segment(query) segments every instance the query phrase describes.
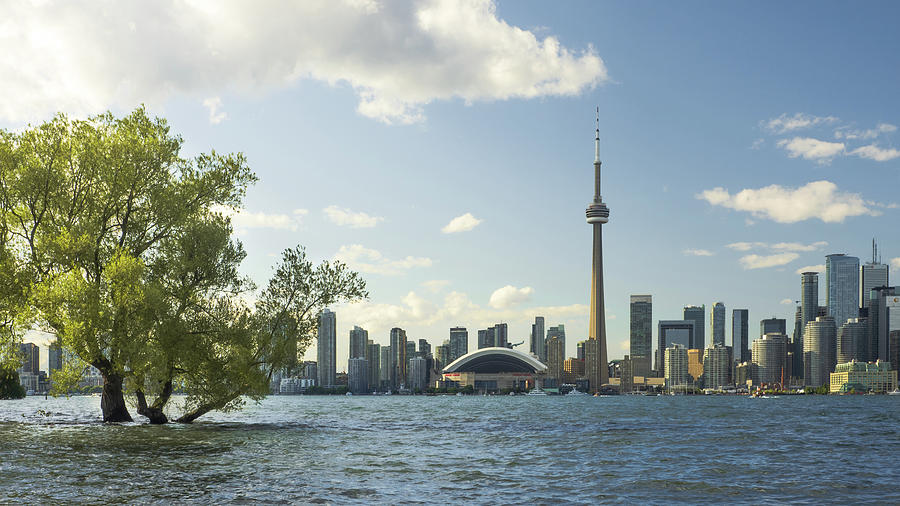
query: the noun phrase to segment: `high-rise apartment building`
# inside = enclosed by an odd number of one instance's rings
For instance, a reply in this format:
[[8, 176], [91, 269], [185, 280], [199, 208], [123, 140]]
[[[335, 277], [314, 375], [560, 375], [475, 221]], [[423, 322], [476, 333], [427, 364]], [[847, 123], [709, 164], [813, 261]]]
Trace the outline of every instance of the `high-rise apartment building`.
[[692, 320], [695, 324], [695, 329], [691, 343], [689, 343], [688, 348], [693, 349], [701, 349], [705, 348], [705, 305], [699, 306], [685, 306], [683, 310], [683, 320]]
[[789, 380], [789, 369], [786, 363], [788, 346], [788, 337], [782, 333], [768, 333], [753, 342], [752, 353], [752, 361], [756, 366], [758, 381], [767, 384], [787, 384]]
[[689, 349], [690, 343], [695, 342], [696, 329], [694, 320], [661, 320], [658, 322], [657, 366], [659, 377], [665, 378], [665, 350], [674, 344], [680, 344], [685, 350]]
[[803, 349], [804, 357], [804, 385], [816, 387], [829, 383], [829, 373], [833, 372], [836, 361], [836, 329], [834, 319], [830, 316], [822, 316], [808, 323], [804, 330], [804, 345]]
[[818, 300], [819, 296], [818, 283], [818, 272], [810, 271], [801, 273], [801, 322], [800, 320], [801, 339], [807, 323], [816, 319], [818, 312]]
[[371, 340], [368, 340], [366, 358], [368, 365], [369, 373], [368, 386], [370, 390], [374, 390], [378, 389], [380, 385], [381, 367], [381, 346], [375, 343]]
[[509, 347], [508, 334], [508, 323], [499, 323], [494, 326], [494, 346], [507, 348]]
[[543, 316], [535, 316], [535, 323], [533, 324], [530, 339], [530, 352], [534, 355], [538, 357], [541, 361], [546, 363], [547, 358], [546, 354], [545, 335], [545, 321]]
[[865, 353], [868, 325], [865, 319], [851, 318], [837, 329], [837, 333], [836, 364], [842, 364], [854, 360], [865, 362]]
[[435, 351], [434, 353], [435, 359], [438, 363], [437, 368], [440, 371], [452, 362], [450, 359], [451, 353], [450, 348], [451, 350], [450, 339], [445, 339], [441, 345], [435, 347]]
[[860, 270], [859, 259], [845, 254], [832, 254], [826, 256], [826, 304], [829, 316], [834, 318], [836, 326], [839, 327], [849, 319], [859, 317], [859, 276]]
[[677, 343], [664, 349], [664, 364], [663, 368], [665, 372], [664, 376], [666, 388], [670, 390], [685, 389], [690, 383], [690, 378], [688, 364], [687, 348]]
[[732, 358], [732, 348], [721, 345], [715, 345], [704, 349], [704, 388], [720, 389], [731, 384]]
[[414, 392], [419, 391], [419, 392], [423, 391], [428, 387], [427, 382], [428, 367], [427, 366], [427, 359], [420, 356], [409, 359], [408, 369], [409, 389]]
[[710, 328], [711, 326], [711, 340], [712, 346], [725, 346], [726, 324], [725, 320], [726, 316], [726, 310], [725, 305], [721, 302], [716, 302], [711, 309]]
[[478, 349], [488, 348], [494, 346], [494, 329], [495, 328], [491, 327], [487, 329], [478, 330], [477, 339], [477, 343]]
[[366, 357], [368, 338], [368, 332], [358, 326], [355, 326], [349, 333], [349, 358], [364, 358]]
[[649, 376], [652, 365], [652, 295], [631, 295], [630, 300], [630, 358], [635, 376]]
[[565, 356], [564, 353], [564, 343], [558, 336], [548, 337], [546, 341], [547, 355], [547, 361], [548, 369], [547, 374], [549, 378], [553, 378], [559, 380], [563, 377]]
[[732, 320], [732, 345], [735, 362], [740, 363], [746, 362], [751, 360], [751, 354], [749, 348], [749, 309], [734, 309]]
[[[549, 327], [546, 332], [545, 343], [550, 339], [555, 337], [559, 340], [562, 351], [562, 359], [565, 359], [566, 339], [565, 327], [562, 323], [554, 327]], [[548, 358], [549, 356], [549, 350], [548, 353]]]
[[418, 343], [418, 352], [419, 356], [427, 359], [432, 355], [430, 342], [429, 344], [426, 339], [419, 338]]
[[703, 350], [697, 349], [687, 349], [688, 365], [688, 372], [696, 386], [702, 384], [703, 368]]
[[368, 361], [364, 358], [350, 358], [348, 361], [348, 390], [354, 394], [362, 394], [369, 392], [369, 374]]
[[468, 333], [466, 327], [454, 327], [450, 329], [450, 354], [448, 358], [449, 362], [443, 366], [445, 366], [462, 356], [468, 354]]
[[407, 338], [405, 330], [397, 327], [391, 329], [390, 333], [391, 373], [391, 378], [390, 382], [393, 389], [399, 389], [407, 386]]
[[336, 368], [336, 317], [335, 313], [326, 308], [319, 316], [318, 321], [317, 348], [317, 372], [318, 376], [317, 381], [319, 386], [330, 388], [335, 386]]
[[389, 346], [380, 346], [380, 365], [378, 389], [393, 390], [393, 385], [392, 380], [394, 376], [395, 367], [393, 361], [392, 348]]
[[54, 340], [48, 348], [48, 372], [52, 375], [53, 371], [61, 370], [63, 366], [63, 351], [58, 340]]

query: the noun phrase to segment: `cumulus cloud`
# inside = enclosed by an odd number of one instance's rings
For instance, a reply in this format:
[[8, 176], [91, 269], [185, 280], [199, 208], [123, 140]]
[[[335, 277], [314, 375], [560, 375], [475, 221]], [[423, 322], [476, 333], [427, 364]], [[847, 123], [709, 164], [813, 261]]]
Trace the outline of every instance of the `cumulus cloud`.
[[702, 249], [686, 249], [682, 251], [685, 255], [692, 256], [706, 256], [706, 257], [715, 255], [714, 253], [708, 250]]
[[222, 106], [222, 100], [218, 97], [210, 97], [204, 100], [203, 105], [209, 110], [209, 122], [212, 124], [219, 124], [228, 116], [225, 112], [220, 110]]
[[880, 162], [893, 160], [894, 159], [900, 157], [900, 150], [895, 149], [893, 148], [883, 149], [873, 144], [857, 148], [849, 152], [849, 154]]
[[738, 251], [748, 251], [752, 249], [768, 249], [780, 251], [808, 252], [821, 249], [829, 244], [825, 241], [819, 241], [809, 244], [805, 244], [793, 242], [784, 242], [771, 244], [763, 242], [737, 242], [725, 245], [726, 247]]
[[430, 280], [422, 283], [422, 286], [429, 290], [430, 292], [434, 293], [438, 292], [450, 284], [450, 280]]
[[296, 231], [303, 217], [308, 214], [308, 210], [304, 209], [295, 209], [290, 215], [278, 213], [274, 214], [270, 214], [263, 212], [253, 212], [245, 209], [216, 205], [211, 208], [211, 211], [218, 213], [230, 218], [233, 227], [239, 232], [250, 228], [263, 228], [278, 229]]
[[794, 158], [801, 157], [808, 160], [813, 160], [823, 164], [829, 162], [836, 156], [843, 153], [845, 148], [844, 143], [837, 143], [819, 140], [814, 138], [807, 138], [795, 137], [789, 140], [785, 139], [778, 141], [776, 145], [787, 150], [789, 158]]
[[805, 272], [825, 272], [825, 264], [817, 264], [815, 265], [809, 265], [799, 268], [794, 272], [799, 275]]
[[882, 134], [893, 132], [897, 130], [897, 126], [885, 123], [879, 123], [874, 129], [856, 130], [845, 127], [835, 130], [835, 138], [842, 139], [854, 140], [856, 139], [867, 140], [876, 138]]
[[759, 255], [753, 254], [742, 257], [739, 260], [744, 269], [756, 269], [780, 266], [785, 265], [799, 258], [799, 253], [781, 253], [769, 255]]
[[778, 117], [762, 122], [763, 128], [773, 133], [780, 134], [821, 125], [834, 123], [838, 121], [838, 118], [830, 116], [823, 117], [819, 117], [802, 113], [797, 113], [791, 116], [784, 113]]
[[500, 19], [494, 0], [415, 0], [378, 2], [374, 0], [312, 0], [301, 2], [190, 1], [166, 0], [158, 2], [108, 3], [79, 1], [0, 2], [0, 20], [9, 20], [0, 31], [0, 46], [13, 49], [0, 56], [0, 89], [15, 100], [0, 101], [0, 118], [11, 122], [34, 121], [61, 110], [78, 116], [117, 107], [129, 109], [140, 103], [159, 104], [176, 95], [200, 99], [225, 93], [254, 95], [288, 87], [305, 78], [352, 89], [358, 98], [358, 113], [386, 123], [411, 123], [424, 120], [424, 106], [436, 100], [488, 101], [576, 95], [608, 80], [606, 66], [593, 47], [567, 49], [555, 36], [540, 36]]
[[517, 288], [511, 285], [507, 285], [494, 291], [490, 297], [489, 304], [492, 308], [499, 309], [506, 309], [517, 305], [529, 300], [534, 290], [530, 287]]
[[323, 208], [324, 215], [333, 223], [340, 226], [347, 226], [351, 228], [368, 228], [375, 227], [379, 222], [384, 220], [384, 217], [372, 216], [364, 212], [355, 212], [349, 209], [343, 208], [333, 205]]
[[793, 223], [813, 219], [818, 219], [827, 223], [843, 222], [847, 217], [866, 215], [877, 216], [881, 212], [871, 208], [875, 205], [866, 201], [858, 194], [839, 191], [836, 184], [825, 180], [807, 183], [803, 186], [795, 188], [772, 185], [758, 189], [744, 189], [732, 195], [725, 189], [720, 187], [701, 192], [696, 197], [714, 206], [721, 206], [739, 211], [750, 212], [755, 218], [766, 218], [781, 223]]
[[890, 259], [890, 263], [892, 271], [896, 271], [900, 270], [900, 257]]
[[454, 218], [445, 226], [440, 230], [446, 234], [462, 232], [471, 230], [480, 224], [483, 220], [475, 218], [471, 213], [467, 213]]
[[795, 301], [789, 298], [785, 298], [780, 301], [780, 304], [787, 305], [792, 305], [796, 302]]
[[333, 258], [345, 263], [351, 268], [360, 272], [385, 275], [398, 275], [414, 268], [430, 267], [433, 263], [430, 258], [409, 256], [394, 260], [384, 257], [379, 251], [357, 244], [341, 246]]

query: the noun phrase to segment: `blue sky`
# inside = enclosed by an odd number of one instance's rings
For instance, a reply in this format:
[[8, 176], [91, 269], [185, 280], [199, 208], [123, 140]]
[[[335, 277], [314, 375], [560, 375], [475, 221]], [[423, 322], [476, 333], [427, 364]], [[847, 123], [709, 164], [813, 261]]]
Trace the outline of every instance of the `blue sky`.
[[[262, 286], [281, 250], [302, 243], [314, 259], [341, 259], [365, 273], [372, 298], [365, 303], [337, 308], [339, 357], [346, 357], [348, 329], [360, 324], [383, 346], [393, 325], [437, 346], [456, 324], [469, 327], [471, 350], [478, 330], [500, 321], [509, 323], [511, 341], [527, 341], [534, 315], [567, 325], [569, 356], [587, 331], [591, 242], [583, 211], [592, 194], [594, 108], [599, 105], [604, 198], [612, 214], [604, 230], [609, 356], [616, 359], [627, 353], [629, 294], [653, 294], [654, 320], [680, 318], [683, 305], [726, 303], [730, 338], [731, 308], [749, 308], [752, 339], [762, 317], [792, 318], [799, 291], [799, 268], [824, 264], [825, 254], [842, 252], [868, 259], [871, 239], [877, 236], [885, 261], [900, 269], [900, 133], [898, 4], [887, 2], [729, 2], [417, 2], [346, 1], [310, 2], [291, 7], [243, 3], [165, 2], [143, 5], [45, 2], [4, 4], [0, 16], [17, 22], [0, 26], [0, 44], [13, 49], [0, 59], [0, 127], [15, 129], [63, 111], [78, 117], [108, 109], [123, 114], [143, 102], [184, 137], [188, 154], [213, 150], [245, 152], [260, 178], [234, 222], [249, 254], [243, 269]], [[465, 215], [450, 234], [443, 231], [454, 219]]]

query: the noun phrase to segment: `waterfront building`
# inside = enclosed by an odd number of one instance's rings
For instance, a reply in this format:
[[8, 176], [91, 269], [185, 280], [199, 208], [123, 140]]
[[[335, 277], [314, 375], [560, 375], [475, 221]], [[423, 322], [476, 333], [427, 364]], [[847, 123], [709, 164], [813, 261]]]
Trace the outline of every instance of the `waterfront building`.
[[889, 266], [880, 262], [877, 250], [877, 245], [873, 239], [872, 261], [864, 264], [861, 269], [860, 282], [860, 300], [862, 308], [866, 308], [869, 306], [871, 290], [877, 287], [889, 286]]
[[585, 373], [584, 360], [572, 357], [569, 357], [564, 362], [564, 383], [575, 383], [576, 380], [584, 377]]
[[468, 333], [466, 327], [454, 327], [450, 329], [450, 353], [447, 364], [468, 353]]
[[418, 391], [420, 392], [425, 390], [428, 386], [427, 382], [428, 370], [428, 360], [422, 356], [418, 356], [413, 358], [409, 359], [408, 369], [409, 389], [414, 392]]
[[629, 355], [625, 355], [621, 363], [620, 386], [620, 393], [629, 393], [633, 391], [634, 387], [634, 363]]
[[829, 374], [833, 371], [835, 364], [836, 338], [836, 330], [834, 319], [829, 316], [821, 316], [806, 324], [804, 331], [803, 358], [804, 368], [804, 382], [805, 386], [818, 387], [829, 382]]
[[586, 209], [586, 222], [592, 226], [593, 239], [590, 308], [590, 315], [588, 333], [588, 342], [585, 348], [585, 365], [591, 391], [597, 392], [603, 384], [608, 383], [608, 371], [605, 310], [605, 300], [603, 280], [602, 225], [608, 222], [609, 210], [602, 200], [601, 193], [601, 163], [599, 155], [599, 107], [595, 140], [594, 183], [594, 196], [592, 201]]
[[319, 316], [318, 321], [317, 348], [317, 357], [318, 385], [327, 388], [335, 386], [336, 382], [336, 317], [335, 313], [326, 308]]
[[634, 375], [647, 377], [652, 369], [652, 295], [631, 295], [630, 300], [630, 358], [633, 365]]
[[354, 394], [362, 394], [369, 392], [369, 374], [368, 361], [364, 358], [350, 358], [348, 361], [348, 390]]
[[563, 377], [565, 356], [564, 355], [564, 342], [557, 336], [553, 336], [546, 340], [548, 375], [549, 378], [553, 378], [558, 380]]
[[870, 291], [870, 303], [868, 309], [868, 316], [867, 357], [869, 361], [881, 360], [890, 361], [890, 332], [900, 329], [900, 289], [896, 287], [876, 287]]
[[690, 376], [688, 370], [688, 365], [687, 348], [680, 344], [676, 343], [664, 349], [664, 357], [665, 385], [668, 390], [685, 389], [690, 383]]
[[495, 392], [506, 389], [526, 389], [534, 386], [536, 381], [544, 376], [547, 372], [547, 366], [535, 357], [517, 350], [508, 348], [493, 347], [480, 349], [461, 357], [443, 369], [443, 386], [462, 388], [471, 385], [476, 391], [487, 392]]
[[367, 340], [367, 350], [366, 359], [368, 363], [369, 374], [368, 383], [369, 390], [376, 390], [379, 388], [381, 375], [381, 346], [375, 343], [371, 340]]
[[392, 389], [398, 390], [407, 386], [407, 364], [408, 360], [407, 355], [407, 338], [405, 330], [398, 328], [392, 328], [390, 332], [391, 368], [391, 376], [390, 383]]
[[711, 317], [710, 321], [711, 331], [711, 341], [713, 346], [722, 345], [720, 346], [725, 346], [726, 310], [725, 305], [721, 302], [716, 302], [711, 309]]
[[869, 392], [884, 393], [893, 391], [897, 389], [897, 371], [893, 369], [889, 363], [883, 361], [869, 362], [854, 361], [837, 364], [834, 372], [830, 374], [829, 389], [831, 393], [846, 392], [852, 390], [858, 392]]
[[368, 340], [368, 332], [364, 329], [358, 326], [355, 326], [349, 333], [350, 345], [349, 354], [349, 358], [365, 358], [367, 349], [366, 348]]
[[689, 344], [688, 348], [695, 349], [705, 349], [705, 305], [697, 306], [692, 305], [683, 307], [683, 320], [692, 320], [695, 324], [695, 330], [693, 334], [692, 340]]
[[745, 362], [738, 364], [735, 368], [735, 385], [742, 387], [748, 386], [748, 380], [750, 385], [759, 384], [758, 368], [756, 364], [752, 362]]
[[734, 351], [734, 356], [735, 362], [739, 363], [746, 362], [751, 360], [751, 354], [749, 348], [749, 309], [734, 309], [732, 321], [732, 347]]
[[659, 376], [665, 378], [664, 354], [665, 350], [673, 344], [678, 344], [687, 349], [691, 349], [691, 343], [696, 341], [695, 337], [696, 333], [695, 320], [686, 320], [660, 320], [658, 323], [658, 330], [657, 334], [658, 344], [657, 368]]
[[896, 371], [900, 368], [900, 330], [892, 330], [889, 334], [890, 347], [889, 348], [889, 357], [892, 368]]
[[[560, 343], [562, 351], [560, 356], [564, 358], [564, 351], [566, 347], [566, 337], [565, 328], [563, 324], [556, 325], [558, 326], [548, 328], [546, 333], [545, 340], [545, 348], [547, 342], [554, 337], [558, 339]], [[549, 357], [549, 349], [547, 349], [547, 353]]]
[[703, 363], [704, 375], [703, 382], [705, 388], [720, 389], [731, 384], [732, 358], [732, 348], [721, 345], [715, 345], [704, 349], [704, 358]]
[[543, 316], [535, 316], [535, 323], [533, 324], [530, 339], [530, 352], [536, 356], [542, 361], [546, 362], [547, 358], [546, 354], [545, 335], [544, 329], [545, 321]]
[[860, 270], [859, 259], [845, 254], [832, 254], [826, 256], [826, 304], [829, 316], [833, 317], [837, 327], [843, 325], [848, 319], [858, 317], [859, 311], [859, 276]]
[[841, 364], [850, 362], [855, 360], [865, 362], [866, 359], [864, 351], [868, 328], [868, 322], [864, 319], [854, 318], [850, 318], [838, 328], [837, 335], [836, 363]]
[[[786, 320], [773, 317], [768, 319], [764, 319], [760, 321], [760, 337], [770, 333], [787, 335], [786, 328]], [[795, 325], [795, 334], [797, 334], [797, 330], [796, 325], [799, 321], [799, 307], [798, 307]]]
[[688, 368], [688, 372], [696, 386], [702, 384], [703, 368], [703, 350], [697, 349], [687, 349]]
[[393, 386], [392, 379], [394, 376], [395, 367], [393, 361], [392, 348], [389, 346], [382, 346], [380, 350], [380, 365], [378, 389], [392, 390]]
[[786, 335], [777, 333], [768, 333], [753, 342], [752, 353], [752, 362], [757, 366], [757, 376], [753, 379], [762, 384], [787, 384], [790, 378], [789, 371], [786, 364], [788, 344], [788, 339]]

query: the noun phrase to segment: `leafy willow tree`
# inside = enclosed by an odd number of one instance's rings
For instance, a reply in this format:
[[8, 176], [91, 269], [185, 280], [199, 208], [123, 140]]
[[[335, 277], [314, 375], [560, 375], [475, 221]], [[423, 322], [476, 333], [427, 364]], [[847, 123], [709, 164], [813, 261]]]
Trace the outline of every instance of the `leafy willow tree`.
[[232, 238], [230, 219], [215, 210], [239, 205], [248, 186], [256, 180], [242, 155], [204, 154], [189, 160], [180, 156], [182, 138], [171, 135], [164, 119], [150, 119], [142, 108], [121, 119], [108, 113], [79, 122], [60, 115], [51, 121], [18, 133], [0, 132], [0, 220], [7, 229], [14, 273], [27, 281], [21, 295], [40, 324], [58, 337], [63, 348], [100, 371], [104, 380], [101, 404], [104, 422], [132, 421], [124, 398], [133, 392], [137, 411], [155, 424], [169, 421], [164, 411], [176, 389], [187, 393], [185, 411], [179, 420], [188, 423], [209, 411], [238, 408], [244, 397], [258, 398], [266, 393], [272, 373], [294, 362], [310, 341], [317, 312], [327, 304], [367, 297], [363, 280], [340, 263], [312, 266], [301, 249], [287, 250], [275, 275], [252, 308], [241, 295], [255, 289], [237, 270], [245, 255], [241, 244]]

